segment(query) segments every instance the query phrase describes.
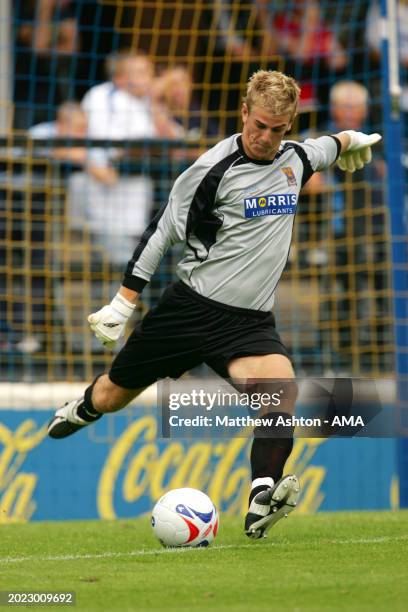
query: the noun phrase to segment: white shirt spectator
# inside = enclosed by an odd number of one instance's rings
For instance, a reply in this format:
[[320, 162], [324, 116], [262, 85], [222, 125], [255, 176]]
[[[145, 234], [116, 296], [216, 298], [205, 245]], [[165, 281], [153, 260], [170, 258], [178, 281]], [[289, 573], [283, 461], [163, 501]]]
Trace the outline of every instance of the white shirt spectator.
[[[109, 252], [110, 262], [123, 266], [127, 262], [139, 239], [149, 221], [149, 213], [153, 196], [153, 184], [149, 178], [141, 176], [121, 177], [117, 184], [108, 189], [101, 183], [84, 172], [74, 172], [68, 179], [68, 216], [70, 220], [70, 226], [74, 229], [83, 229], [85, 225], [91, 232], [98, 235], [100, 244]], [[28, 132], [32, 138], [45, 140], [59, 136], [56, 122], [45, 122], [31, 127]], [[102, 149], [95, 149], [90, 152], [93, 164], [99, 159], [102, 165], [107, 163], [106, 152]], [[41, 150], [41, 155], [47, 154], [47, 150]]]
[[88, 117], [88, 133], [90, 138], [123, 139], [152, 138], [156, 136], [156, 131], [150, 108], [150, 98], [137, 98], [126, 91], [118, 88], [111, 82], [105, 82], [90, 89], [83, 98], [82, 106]]
[[[70, 179], [69, 190], [70, 214], [72, 226], [84, 223], [108, 253], [110, 261], [118, 265], [125, 264], [148, 223], [153, 200], [153, 185], [149, 176], [120, 176], [116, 184], [108, 188], [87, 174], [75, 174]], [[88, 118], [88, 137], [112, 140], [145, 138], [149, 139], [156, 137], [156, 129], [150, 109], [150, 99], [146, 97], [137, 97], [123, 89], [119, 89], [113, 82], [109, 81], [91, 88], [84, 97], [81, 105]], [[118, 155], [118, 149], [91, 149], [89, 159], [93, 165], [105, 166]]]

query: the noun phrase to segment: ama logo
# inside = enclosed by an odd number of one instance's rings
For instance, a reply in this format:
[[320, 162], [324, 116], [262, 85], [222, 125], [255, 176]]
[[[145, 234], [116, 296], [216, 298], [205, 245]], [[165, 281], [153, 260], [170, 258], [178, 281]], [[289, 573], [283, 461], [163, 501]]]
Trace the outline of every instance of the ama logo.
[[293, 215], [296, 213], [297, 201], [297, 194], [274, 194], [264, 196], [245, 198], [244, 201], [244, 210], [246, 218], [250, 218], [268, 215], [280, 216], [283, 215]]

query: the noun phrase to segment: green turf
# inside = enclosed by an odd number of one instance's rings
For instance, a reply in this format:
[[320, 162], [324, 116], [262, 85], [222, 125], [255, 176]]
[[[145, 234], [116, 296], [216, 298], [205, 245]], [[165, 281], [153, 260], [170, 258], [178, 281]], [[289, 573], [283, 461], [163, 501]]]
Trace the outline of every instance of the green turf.
[[408, 610], [408, 570], [408, 512], [321, 514], [310, 516], [291, 516], [276, 525], [268, 539], [251, 542], [242, 533], [240, 520], [223, 515], [220, 531], [215, 544], [207, 549], [164, 550], [154, 541], [147, 517], [132, 521], [103, 521], [17, 524], [0, 526], [0, 590], [75, 590], [77, 595], [76, 608], [48, 606], [43, 609], [120, 610], [138, 611], [178, 609], [189, 610], [281, 610], [297, 612], [305, 610]]

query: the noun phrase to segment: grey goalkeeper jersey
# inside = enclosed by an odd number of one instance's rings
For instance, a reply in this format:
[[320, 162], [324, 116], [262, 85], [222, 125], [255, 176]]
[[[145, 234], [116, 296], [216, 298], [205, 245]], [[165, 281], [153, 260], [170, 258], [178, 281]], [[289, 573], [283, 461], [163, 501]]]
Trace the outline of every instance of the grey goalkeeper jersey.
[[199, 157], [194, 164], [178, 177], [171, 191], [168, 202], [159, 212], [147, 228], [128, 265], [123, 283], [127, 287], [140, 292], [151, 277], [167, 249], [177, 243], [184, 243], [183, 256], [177, 267], [177, 274], [184, 283], [203, 296], [228, 305], [250, 309], [268, 311], [273, 307], [275, 289], [284, 269], [288, 257], [300, 189], [314, 172], [327, 168], [335, 161], [340, 151], [340, 142], [332, 136], [308, 139], [303, 143], [283, 141], [273, 161], [252, 160], [243, 151], [241, 135], [237, 134], [222, 141]]

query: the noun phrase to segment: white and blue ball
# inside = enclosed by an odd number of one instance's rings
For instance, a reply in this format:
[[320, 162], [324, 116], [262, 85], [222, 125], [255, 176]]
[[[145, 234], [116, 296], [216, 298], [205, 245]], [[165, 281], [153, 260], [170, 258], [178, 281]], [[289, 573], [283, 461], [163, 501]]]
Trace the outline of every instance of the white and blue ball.
[[206, 547], [214, 540], [218, 530], [219, 519], [217, 511], [211, 499], [204, 492], [191, 488], [180, 488], [169, 491], [161, 497], [153, 508], [151, 522], [154, 534], [164, 547]]

